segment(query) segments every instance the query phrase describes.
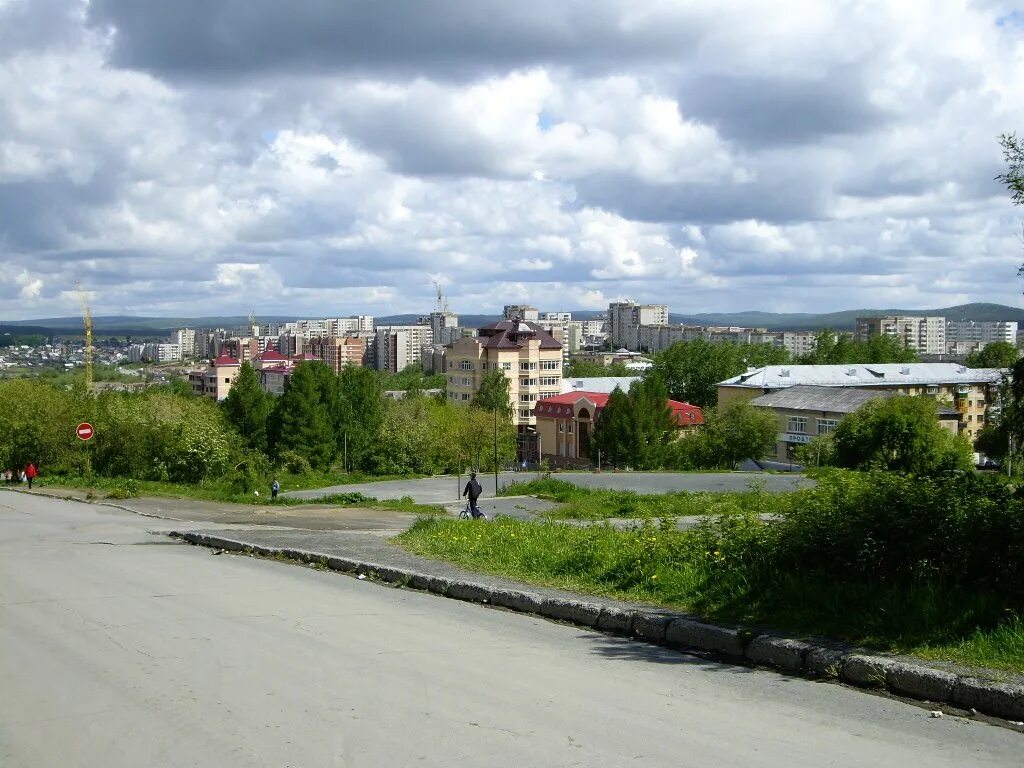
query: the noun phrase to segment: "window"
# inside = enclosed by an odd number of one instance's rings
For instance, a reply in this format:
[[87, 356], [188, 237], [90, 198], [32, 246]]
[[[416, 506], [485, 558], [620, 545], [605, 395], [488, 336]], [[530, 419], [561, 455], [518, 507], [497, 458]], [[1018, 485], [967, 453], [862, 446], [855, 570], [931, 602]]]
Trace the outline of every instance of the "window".
[[508, 371], [511, 370], [511, 362], [502, 362], [501, 365], [502, 370]]
[[838, 420], [826, 419], [817, 419], [817, 435], [823, 435], [832, 434], [838, 425]]
[[471, 379], [467, 377], [462, 377], [461, 381], [461, 385], [464, 386], [469, 386], [471, 381]]
[[519, 365], [521, 371], [527, 371], [536, 370], [537, 363], [533, 362], [520, 362], [520, 367]]
[[540, 370], [559, 370], [561, 366], [561, 360], [546, 360], [540, 362]]
[[559, 433], [564, 432], [565, 428], [564, 422], [559, 421], [558, 426], [558, 431]]
[[459, 366], [461, 370], [468, 371], [474, 369], [473, 363], [470, 361], [462, 361]]
[[466, 393], [462, 393], [461, 396], [461, 400], [463, 401], [467, 401], [470, 399], [470, 395]]
[[787, 432], [799, 434], [805, 434], [807, 426], [807, 418], [805, 417], [789, 416], [787, 427]]
[[537, 395], [532, 393], [522, 393], [519, 398], [520, 402], [533, 402], [537, 399]]
[[543, 376], [539, 378], [539, 384], [542, 386], [553, 386], [559, 384], [559, 377], [555, 376]]
[[228, 377], [227, 376], [224, 380], [225, 385], [226, 384], [230, 384], [231, 383], [231, 379]]
[[537, 379], [533, 378], [521, 377], [520, 380], [520, 387], [530, 387], [537, 386]]
[[530, 409], [526, 408], [520, 408], [519, 413], [520, 417], [525, 419], [530, 418], [531, 414]]
[[573, 433], [574, 429], [573, 422], [571, 421], [569, 422], [568, 423], [567, 432], [571, 434]]

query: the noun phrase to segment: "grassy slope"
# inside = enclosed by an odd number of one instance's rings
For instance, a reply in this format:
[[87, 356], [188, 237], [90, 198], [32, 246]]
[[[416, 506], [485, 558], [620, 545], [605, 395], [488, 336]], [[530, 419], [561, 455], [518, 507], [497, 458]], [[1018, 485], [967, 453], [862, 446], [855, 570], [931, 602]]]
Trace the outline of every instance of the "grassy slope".
[[[633, 531], [616, 531], [606, 526], [579, 528], [554, 522], [530, 523], [504, 518], [483, 525], [440, 519], [422, 521], [394, 541], [414, 553], [520, 581], [692, 611], [711, 619], [738, 621], [804, 635], [831, 637], [877, 649], [1024, 673], [1024, 623], [1017, 612], [1003, 606], [990, 594], [962, 589], [951, 590], [927, 583], [898, 587], [882, 587], [868, 583], [824, 581], [777, 573], [767, 577], [732, 559], [732, 552], [706, 549], [708, 539], [695, 532], [678, 532], [673, 527], [648, 525]], [[732, 516], [733, 524], [744, 525], [744, 515]]]

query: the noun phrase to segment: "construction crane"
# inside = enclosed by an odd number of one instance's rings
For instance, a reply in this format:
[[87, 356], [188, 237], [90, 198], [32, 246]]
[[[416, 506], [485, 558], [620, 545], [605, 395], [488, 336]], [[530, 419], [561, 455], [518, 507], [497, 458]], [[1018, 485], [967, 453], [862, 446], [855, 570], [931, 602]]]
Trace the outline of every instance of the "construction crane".
[[86, 392], [91, 394], [93, 387], [93, 325], [90, 308], [86, 300], [86, 297], [81, 285], [80, 281], [76, 281], [76, 291], [80, 304], [83, 317], [85, 332], [85, 342], [84, 355]]
[[439, 282], [435, 281], [434, 284], [436, 291], [437, 301], [435, 311], [439, 313], [448, 313], [448, 304], [443, 295], [442, 288]]

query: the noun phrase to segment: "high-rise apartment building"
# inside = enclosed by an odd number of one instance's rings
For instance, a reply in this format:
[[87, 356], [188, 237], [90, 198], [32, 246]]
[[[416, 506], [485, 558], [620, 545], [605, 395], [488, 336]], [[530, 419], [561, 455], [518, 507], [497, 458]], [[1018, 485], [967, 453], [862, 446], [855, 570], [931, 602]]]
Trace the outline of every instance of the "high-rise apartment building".
[[975, 345], [980, 348], [989, 343], [996, 342], [1004, 342], [1016, 345], [1017, 340], [1018, 326], [1017, 321], [971, 321], [965, 320], [955, 321], [949, 320], [946, 324], [946, 343], [961, 343]]
[[930, 316], [885, 316], [881, 317], [858, 317], [855, 322], [855, 338], [859, 341], [866, 341], [875, 336], [888, 335], [898, 340], [906, 347], [920, 354], [944, 354], [946, 345], [946, 321], [944, 317]]
[[463, 334], [459, 325], [459, 316], [455, 313], [445, 310], [439, 310], [431, 313], [427, 316], [420, 318], [419, 324], [430, 326], [434, 344], [446, 344], [450, 343]]
[[184, 328], [175, 330], [171, 336], [171, 343], [181, 346], [181, 353], [184, 358], [196, 357], [196, 331], [193, 329]]
[[640, 326], [649, 325], [666, 326], [669, 321], [667, 304], [637, 304], [630, 300], [620, 302], [614, 302], [609, 305], [607, 321], [607, 330], [613, 347], [621, 347], [638, 352], [640, 344], [639, 332]]
[[467, 404], [479, 388], [482, 377], [490, 370], [499, 370], [510, 380], [510, 404], [513, 409], [513, 422], [522, 433], [535, 426], [534, 407], [537, 400], [561, 393], [563, 347], [537, 323], [518, 320], [505, 320], [479, 329], [477, 337], [465, 337], [457, 340], [447, 348], [447, 396], [451, 401]]
[[529, 322], [536, 322], [540, 319], [539, 314], [539, 310], [535, 307], [528, 305], [521, 305], [513, 304], [511, 305], [505, 305], [503, 311], [503, 316], [505, 320], [515, 320], [520, 319]]
[[374, 340], [375, 354], [375, 368], [397, 373], [410, 365], [419, 364], [421, 360], [422, 348], [433, 343], [433, 335], [430, 326], [422, 325], [411, 325], [409, 326], [381, 326], [376, 329]]
[[324, 361], [337, 375], [347, 365], [363, 366], [366, 346], [364, 339], [348, 336], [326, 336], [311, 338], [308, 344], [308, 352]]

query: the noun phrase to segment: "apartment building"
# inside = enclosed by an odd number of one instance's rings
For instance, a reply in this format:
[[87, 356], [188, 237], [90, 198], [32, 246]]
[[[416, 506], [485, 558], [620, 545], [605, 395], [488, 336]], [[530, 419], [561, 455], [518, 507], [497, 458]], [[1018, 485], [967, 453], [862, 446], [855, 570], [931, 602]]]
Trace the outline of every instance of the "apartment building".
[[196, 345], [197, 342], [195, 329], [181, 328], [172, 332], [170, 343], [180, 345], [183, 358], [190, 358], [195, 357], [197, 352]]
[[422, 347], [433, 344], [433, 334], [430, 326], [420, 325], [411, 325], [407, 326], [384, 326], [376, 328], [374, 340], [374, 360], [376, 369], [397, 372], [410, 365], [420, 364]]
[[982, 348], [989, 343], [1002, 342], [1017, 345], [1018, 325], [1017, 321], [971, 321], [965, 320], [955, 321], [949, 320], [946, 324], [946, 351], [951, 351], [950, 346], [955, 345], [962, 345], [971, 351]]
[[667, 326], [669, 322], [668, 306], [663, 304], [637, 304], [630, 300], [610, 303], [607, 318], [607, 331], [613, 347], [624, 347], [635, 352], [640, 346], [640, 326]]
[[459, 316], [455, 313], [445, 310], [437, 310], [424, 317], [419, 318], [418, 324], [429, 326], [432, 332], [432, 336], [434, 344], [449, 344], [457, 338], [462, 335], [462, 330], [459, 326]]
[[482, 376], [491, 370], [500, 370], [510, 380], [510, 404], [513, 408], [513, 423], [523, 432], [535, 427], [534, 405], [539, 399], [559, 394], [562, 386], [562, 346], [538, 324], [522, 320], [505, 320], [479, 329], [477, 337], [466, 337], [457, 340], [447, 347], [447, 397], [454, 402], [468, 403], [479, 388]]
[[510, 304], [512, 305], [505, 305], [503, 309], [503, 318], [506, 320], [523, 320], [529, 322], [536, 322], [540, 319], [539, 310], [535, 307], [527, 305]]
[[[801, 357], [815, 351], [817, 344], [817, 338], [819, 331], [806, 331], [794, 332], [786, 331], [779, 334], [781, 338], [781, 346], [786, 349], [793, 358]], [[832, 339], [837, 338], [833, 332]]]
[[193, 394], [210, 398], [219, 401], [226, 398], [240, 371], [241, 362], [236, 358], [226, 355], [222, 355], [217, 358], [206, 368], [189, 372], [189, 381]]
[[954, 363], [912, 363], [906, 364], [833, 365], [777, 365], [754, 369], [718, 383], [718, 404], [722, 405], [737, 398], [750, 399], [798, 385], [841, 388], [857, 388], [911, 395], [927, 395], [960, 413], [959, 428], [972, 442], [989, 417], [997, 413], [999, 407], [997, 387], [1003, 373], [997, 369], [970, 369]]
[[944, 354], [946, 350], [946, 321], [944, 317], [930, 316], [892, 316], [878, 317], [860, 317], [855, 320], [855, 339], [864, 342], [875, 336], [888, 335], [898, 340], [906, 347], [920, 354]]
[[308, 341], [308, 353], [322, 360], [337, 374], [348, 365], [363, 366], [366, 346], [364, 339], [350, 336], [337, 336], [314, 337]]

